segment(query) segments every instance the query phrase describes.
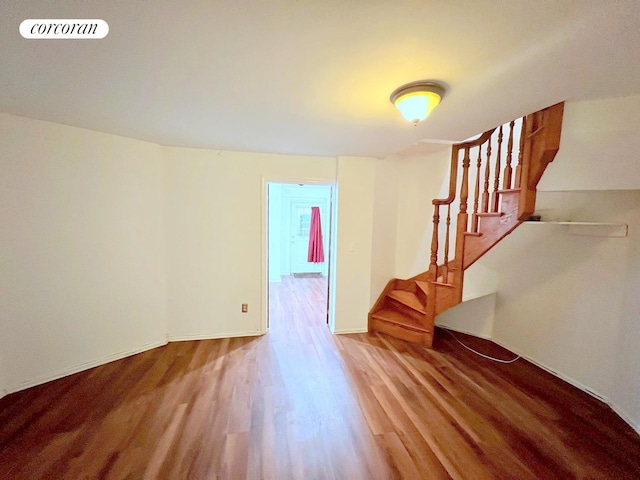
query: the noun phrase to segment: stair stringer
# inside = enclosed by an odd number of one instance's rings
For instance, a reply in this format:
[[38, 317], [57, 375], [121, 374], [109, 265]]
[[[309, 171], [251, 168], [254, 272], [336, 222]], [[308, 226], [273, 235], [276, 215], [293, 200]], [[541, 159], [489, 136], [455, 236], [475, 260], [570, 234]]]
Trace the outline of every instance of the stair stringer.
[[501, 199], [500, 215], [480, 216], [479, 221], [479, 235], [462, 234], [463, 270], [467, 269], [481, 257], [490, 250], [522, 223], [518, 218], [518, 214], [520, 193], [520, 189], [513, 189], [499, 192]]

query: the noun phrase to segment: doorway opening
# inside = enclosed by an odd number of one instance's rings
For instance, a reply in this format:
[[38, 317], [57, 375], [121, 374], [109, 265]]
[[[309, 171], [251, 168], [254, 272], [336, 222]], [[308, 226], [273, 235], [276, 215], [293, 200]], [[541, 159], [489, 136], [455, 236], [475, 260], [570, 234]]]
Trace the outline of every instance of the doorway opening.
[[266, 328], [271, 331], [303, 331], [307, 327], [326, 326], [329, 322], [329, 282], [331, 267], [333, 186], [328, 184], [308, 184], [267, 182], [267, 317]]

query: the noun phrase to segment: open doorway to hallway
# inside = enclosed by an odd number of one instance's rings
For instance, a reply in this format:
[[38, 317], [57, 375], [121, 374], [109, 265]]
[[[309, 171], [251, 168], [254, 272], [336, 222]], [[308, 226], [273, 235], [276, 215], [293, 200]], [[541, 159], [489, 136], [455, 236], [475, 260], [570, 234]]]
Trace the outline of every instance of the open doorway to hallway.
[[298, 331], [302, 328], [310, 326], [326, 325], [328, 321], [329, 278], [331, 251], [331, 213], [332, 185], [302, 184], [267, 182], [268, 208], [267, 214], [268, 224], [267, 258], [268, 292], [268, 310], [267, 325], [270, 331]]

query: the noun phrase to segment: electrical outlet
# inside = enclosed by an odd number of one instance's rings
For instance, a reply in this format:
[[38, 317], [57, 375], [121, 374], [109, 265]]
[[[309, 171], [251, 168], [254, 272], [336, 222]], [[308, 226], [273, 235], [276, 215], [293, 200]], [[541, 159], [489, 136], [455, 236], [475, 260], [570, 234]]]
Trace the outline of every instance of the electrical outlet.
[[247, 313], [248, 311], [248, 304], [244, 303], [243, 302], [241, 309], [242, 313]]

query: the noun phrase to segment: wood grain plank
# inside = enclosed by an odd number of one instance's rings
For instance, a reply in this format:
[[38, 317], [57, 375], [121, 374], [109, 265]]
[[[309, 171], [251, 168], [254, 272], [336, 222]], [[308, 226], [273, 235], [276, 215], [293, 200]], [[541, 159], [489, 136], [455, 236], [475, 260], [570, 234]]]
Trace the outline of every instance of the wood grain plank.
[[[491, 362], [466, 351], [450, 336], [439, 331], [433, 350], [380, 334], [331, 335], [326, 324], [325, 278], [284, 279], [270, 287], [270, 332], [262, 337], [177, 342], [0, 399], [0, 477], [12, 479], [138, 479], [143, 478], [248, 479], [397, 479], [401, 478], [464, 479], [640, 478], [640, 437], [605, 405], [522, 359], [508, 366]], [[513, 354], [485, 340], [459, 335], [469, 345], [495, 357], [510, 358]]]

